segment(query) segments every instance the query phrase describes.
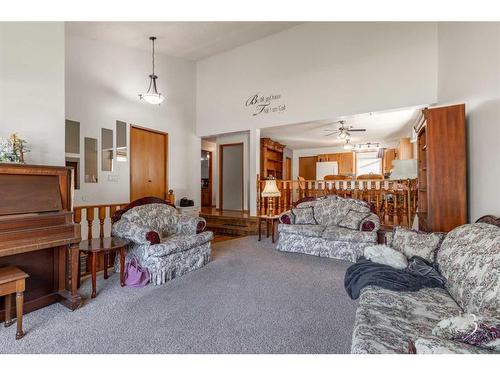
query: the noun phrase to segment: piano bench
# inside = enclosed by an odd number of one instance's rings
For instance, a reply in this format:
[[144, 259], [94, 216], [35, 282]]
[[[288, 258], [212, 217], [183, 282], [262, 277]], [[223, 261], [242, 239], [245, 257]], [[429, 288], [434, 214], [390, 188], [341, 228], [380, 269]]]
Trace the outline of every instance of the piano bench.
[[0, 296], [4, 296], [5, 300], [5, 328], [13, 324], [11, 317], [11, 295], [15, 293], [16, 295], [16, 317], [17, 325], [16, 340], [20, 339], [25, 335], [22, 328], [23, 314], [23, 308], [25, 285], [25, 279], [30, 276], [16, 267], [9, 266], [9, 267], [0, 268]]

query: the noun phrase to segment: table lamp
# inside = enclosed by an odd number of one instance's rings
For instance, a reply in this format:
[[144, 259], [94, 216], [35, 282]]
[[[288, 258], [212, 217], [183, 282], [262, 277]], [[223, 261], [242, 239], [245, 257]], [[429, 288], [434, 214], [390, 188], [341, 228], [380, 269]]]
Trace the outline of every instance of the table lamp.
[[274, 208], [273, 201], [275, 197], [279, 197], [282, 195], [281, 194], [277, 186], [276, 181], [274, 178], [266, 180], [265, 188], [264, 189], [261, 194], [262, 198], [268, 198], [268, 205], [267, 209], [268, 213], [268, 216], [273, 216], [274, 214]]
[[412, 216], [411, 215], [411, 180], [417, 178], [417, 159], [409, 159], [405, 160], [393, 160], [393, 169], [391, 174], [389, 178], [391, 180], [396, 180], [400, 181], [403, 180], [407, 180], [408, 186], [408, 197], [407, 195], [408, 203], [408, 213], [409, 227], [411, 227]]

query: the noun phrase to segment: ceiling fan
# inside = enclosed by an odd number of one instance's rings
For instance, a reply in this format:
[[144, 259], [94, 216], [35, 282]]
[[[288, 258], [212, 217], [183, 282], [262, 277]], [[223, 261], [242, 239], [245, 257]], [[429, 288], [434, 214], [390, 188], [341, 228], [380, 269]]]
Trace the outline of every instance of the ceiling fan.
[[327, 136], [337, 135], [337, 138], [342, 139], [350, 138], [349, 137], [351, 132], [362, 132], [367, 130], [365, 129], [358, 128], [354, 128], [351, 126], [346, 126], [345, 124], [345, 120], [340, 120], [329, 124], [331, 125], [337, 123], [341, 124], [340, 125], [338, 129], [327, 129], [323, 130], [328, 133], [324, 135]]

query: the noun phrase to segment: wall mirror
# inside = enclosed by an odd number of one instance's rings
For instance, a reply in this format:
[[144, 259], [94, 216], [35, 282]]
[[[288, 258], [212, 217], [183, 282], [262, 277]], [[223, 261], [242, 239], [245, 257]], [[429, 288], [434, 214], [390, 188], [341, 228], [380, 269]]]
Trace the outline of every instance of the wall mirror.
[[101, 131], [101, 170], [111, 172], [113, 169], [113, 130], [109, 129], [102, 128]]
[[65, 152], [73, 154], [80, 154], [80, 123], [75, 121], [67, 120], [65, 122]]
[[127, 124], [122, 121], [116, 121], [116, 144], [117, 162], [127, 162]]
[[97, 183], [98, 181], [97, 153], [98, 152], [97, 145], [97, 139], [93, 138], [89, 138], [85, 137], [84, 140], [84, 147], [85, 169], [85, 183]]

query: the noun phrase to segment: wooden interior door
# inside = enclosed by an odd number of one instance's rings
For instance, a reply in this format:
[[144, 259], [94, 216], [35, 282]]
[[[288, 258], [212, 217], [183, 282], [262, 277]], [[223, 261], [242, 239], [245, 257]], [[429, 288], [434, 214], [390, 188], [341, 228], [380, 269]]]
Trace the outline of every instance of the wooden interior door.
[[219, 146], [219, 210], [231, 210], [244, 211], [244, 186], [243, 165], [244, 161], [243, 148], [243, 143], [237, 143], [233, 144], [225, 144]]
[[167, 187], [167, 166], [168, 134], [135, 126], [131, 126], [130, 131], [130, 201], [148, 196], [158, 197], [162, 199], [166, 199]]
[[292, 160], [290, 157], [286, 157], [285, 162], [285, 168], [286, 174], [285, 179], [291, 180], [292, 178]]
[[312, 156], [308, 157], [299, 157], [299, 176], [304, 178], [306, 180], [316, 180], [316, 168], [317, 156]]

